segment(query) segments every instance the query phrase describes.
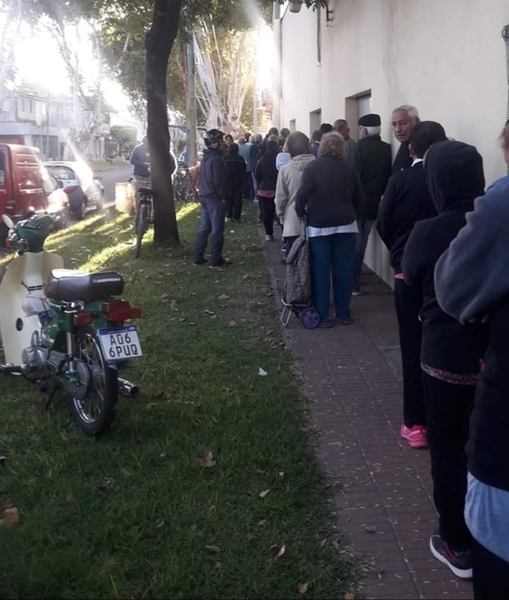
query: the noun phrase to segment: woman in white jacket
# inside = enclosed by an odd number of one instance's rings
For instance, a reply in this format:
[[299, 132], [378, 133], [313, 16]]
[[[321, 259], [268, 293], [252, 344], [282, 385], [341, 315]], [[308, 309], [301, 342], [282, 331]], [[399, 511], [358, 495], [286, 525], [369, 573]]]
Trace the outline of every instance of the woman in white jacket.
[[316, 158], [311, 154], [309, 138], [303, 132], [295, 132], [290, 134], [286, 142], [287, 150], [291, 157], [291, 161], [280, 169], [277, 182], [275, 202], [277, 215], [283, 226], [283, 237], [285, 245], [285, 257], [288, 253], [295, 239], [305, 233], [304, 225], [297, 215], [295, 209], [295, 198], [300, 186], [303, 172], [306, 166]]

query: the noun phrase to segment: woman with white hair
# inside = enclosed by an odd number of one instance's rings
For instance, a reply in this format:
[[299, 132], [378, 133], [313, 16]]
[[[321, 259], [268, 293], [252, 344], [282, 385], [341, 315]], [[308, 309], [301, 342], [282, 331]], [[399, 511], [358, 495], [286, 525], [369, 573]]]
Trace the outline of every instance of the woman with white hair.
[[334, 131], [323, 136], [319, 149], [317, 160], [310, 162], [304, 171], [300, 188], [297, 194], [295, 207], [298, 216], [306, 221], [310, 245], [311, 279], [312, 284], [313, 304], [320, 316], [320, 327], [328, 327], [332, 325], [329, 314], [330, 281], [332, 273], [334, 302], [337, 321], [342, 325], [351, 324], [350, 305], [353, 283], [358, 214], [363, 201], [363, 193], [360, 180], [354, 169], [345, 159], [345, 142], [343, 137]]

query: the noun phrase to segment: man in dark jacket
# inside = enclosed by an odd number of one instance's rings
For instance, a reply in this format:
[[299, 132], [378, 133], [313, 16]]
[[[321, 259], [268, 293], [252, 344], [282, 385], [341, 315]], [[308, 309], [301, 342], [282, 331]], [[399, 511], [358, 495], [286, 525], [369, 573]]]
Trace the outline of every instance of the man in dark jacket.
[[224, 159], [230, 179], [231, 189], [231, 194], [227, 202], [227, 208], [226, 217], [235, 221], [240, 221], [242, 212], [242, 205], [245, 177], [247, 166], [245, 161], [239, 152], [239, 145], [234, 143], [229, 147], [229, 151]]
[[150, 177], [150, 155], [148, 143], [148, 138], [145, 136], [140, 144], [135, 147], [131, 155], [130, 162], [134, 166], [133, 173], [136, 180], [139, 179], [148, 180]]
[[412, 288], [405, 283], [401, 263], [406, 243], [416, 223], [437, 215], [427, 184], [422, 158], [433, 143], [446, 140], [444, 128], [438, 123], [424, 120], [415, 127], [410, 137], [410, 152], [414, 158], [412, 167], [393, 175], [389, 180], [379, 212], [377, 229], [390, 254], [395, 277], [394, 284], [394, 296], [399, 328], [400, 345], [403, 369], [403, 425], [400, 433], [412, 448], [427, 448], [426, 416], [420, 356], [421, 356], [422, 324], [419, 317], [423, 302], [422, 289]]
[[201, 207], [200, 225], [197, 236], [194, 257], [194, 265], [202, 265], [206, 263], [205, 254], [209, 236], [211, 233], [210, 267], [214, 268], [226, 266], [232, 264], [223, 258], [222, 253], [224, 242], [224, 231], [226, 204], [231, 195], [229, 176], [222, 156], [225, 146], [223, 133], [215, 128], [205, 133], [204, 140], [207, 149], [204, 152], [199, 175], [199, 192]]
[[423, 290], [423, 306], [420, 314], [423, 326], [421, 360], [423, 373], [434, 498], [439, 518], [439, 530], [430, 537], [430, 549], [435, 558], [446, 565], [460, 578], [472, 578], [471, 535], [465, 523], [464, 513], [467, 484], [467, 462], [465, 447], [468, 437], [468, 421], [475, 395], [481, 349], [469, 331], [440, 308], [436, 295], [434, 281], [434, 266], [466, 223], [466, 214], [474, 209], [474, 199], [483, 194], [485, 184], [482, 158], [474, 147], [460, 142], [442, 141], [432, 145], [426, 156], [425, 166], [426, 180], [439, 216], [416, 223], [406, 245], [402, 265], [405, 281], [409, 285]]
[[359, 281], [363, 262], [368, 241], [373, 225], [377, 218], [379, 205], [386, 188], [391, 172], [392, 150], [389, 144], [381, 140], [381, 117], [376, 114], [369, 114], [362, 117], [359, 121], [359, 140], [352, 154], [353, 164], [360, 178], [364, 193], [364, 204], [359, 214], [358, 222], [359, 232], [357, 240], [356, 259], [354, 277], [353, 296], [361, 293]]
[[392, 113], [391, 122], [395, 136], [401, 145], [395, 158], [392, 169], [393, 174], [406, 169], [412, 166], [413, 161], [409, 151], [409, 139], [413, 129], [420, 121], [417, 108], [411, 105], [403, 105], [394, 109]]

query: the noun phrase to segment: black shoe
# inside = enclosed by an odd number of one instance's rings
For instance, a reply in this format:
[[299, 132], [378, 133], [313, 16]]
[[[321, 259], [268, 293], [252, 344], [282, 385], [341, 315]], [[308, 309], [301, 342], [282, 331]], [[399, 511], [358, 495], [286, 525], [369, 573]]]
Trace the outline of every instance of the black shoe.
[[472, 579], [472, 560], [471, 551], [456, 552], [441, 537], [437, 530], [430, 538], [430, 549], [435, 558], [448, 567], [458, 578], [465, 579]]
[[198, 266], [202, 266], [208, 263], [208, 260], [204, 258], [202, 259], [197, 259], [193, 261], [193, 265]]
[[209, 265], [209, 268], [213, 269], [217, 269], [233, 265], [232, 261], [224, 259], [220, 259], [222, 260], [217, 263], [213, 263]]

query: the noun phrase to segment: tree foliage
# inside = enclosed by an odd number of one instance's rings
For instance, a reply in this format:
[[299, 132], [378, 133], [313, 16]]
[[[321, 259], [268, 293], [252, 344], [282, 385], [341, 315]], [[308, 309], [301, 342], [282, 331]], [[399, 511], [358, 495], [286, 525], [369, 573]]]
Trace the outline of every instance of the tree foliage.
[[[269, 20], [275, 1], [282, 4], [284, 0], [255, 0], [247, 2], [236, 0], [67, 0], [60, 2], [53, 0], [22, 0], [24, 15], [34, 21], [43, 16], [49, 16], [64, 37], [65, 25], [82, 18], [94, 24], [107, 63], [141, 109], [146, 99], [149, 144], [151, 153], [152, 185], [154, 192], [155, 224], [155, 242], [162, 245], [178, 244], [179, 240], [170, 171], [168, 116], [168, 96], [177, 98], [180, 83], [178, 58], [179, 48], [177, 34], [192, 31], [197, 22], [205, 21], [214, 24], [226, 24], [233, 29], [242, 30], [254, 25], [261, 17]], [[305, 0], [307, 7], [326, 6], [326, 0]], [[170, 55], [173, 59], [169, 70]], [[144, 88], [147, 93], [143, 99]]]

